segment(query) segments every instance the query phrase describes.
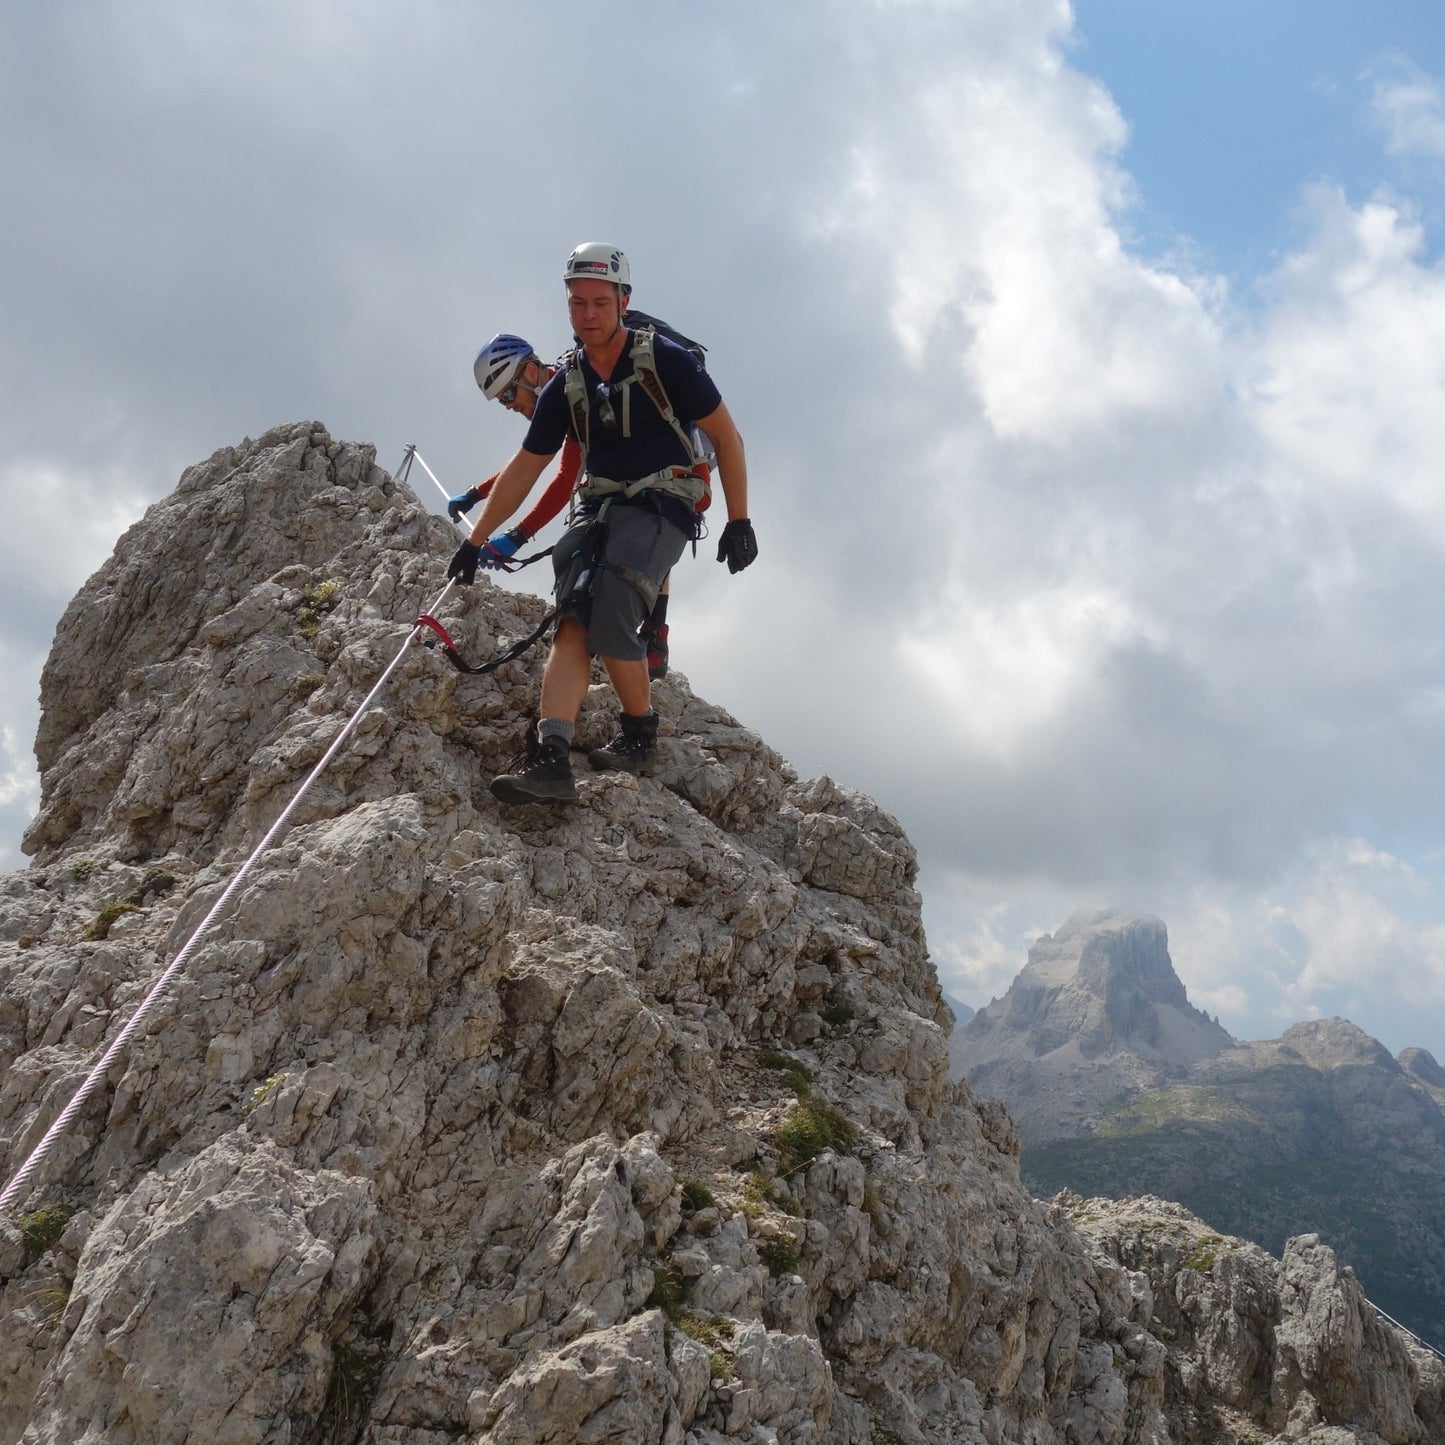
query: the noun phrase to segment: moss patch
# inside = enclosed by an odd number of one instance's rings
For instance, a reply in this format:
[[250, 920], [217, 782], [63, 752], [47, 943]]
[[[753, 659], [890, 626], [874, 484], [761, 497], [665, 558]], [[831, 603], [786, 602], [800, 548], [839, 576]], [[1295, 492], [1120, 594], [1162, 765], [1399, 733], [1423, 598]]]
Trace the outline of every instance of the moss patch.
[[33, 1255], [38, 1256], [60, 1239], [72, 1216], [72, 1211], [60, 1206], [52, 1206], [21, 1216], [17, 1223], [23, 1241]]
[[1225, 1243], [1222, 1237], [1216, 1234], [1210, 1234], [1195, 1241], [1183, 1257], [1183, 1265], [1200, 1273], [1210, 1273]]
[[100, 941], [105, 939], [114, 923], [122, 916], [140, 911], [139, 905], [126, 901], [117, 901], [106, 905], [102, 908], [96, 918], [85, 931], [81, 937], [86, 941]]

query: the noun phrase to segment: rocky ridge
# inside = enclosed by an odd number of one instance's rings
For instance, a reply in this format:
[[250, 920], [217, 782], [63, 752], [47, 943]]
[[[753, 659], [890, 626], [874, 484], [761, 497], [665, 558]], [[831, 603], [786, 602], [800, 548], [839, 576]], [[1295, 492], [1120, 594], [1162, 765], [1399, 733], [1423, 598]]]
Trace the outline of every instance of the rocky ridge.
[[[1183, 1438], [1227, 1442], [1304, 1438], [1322, 1445], [1352, 1445], [1409, 1432], [1417, 1404], [1400, 1384], [1409, 1374], [1410, 1344], [1378, 1317], [1351, 1273], [1315, 1235], [1292, 1237], [1278, 1261], [1255, 1244], [1217, 1233], [1179, 1205], [1148, 1196], [1119, 1202], [1083, 1198], [1066, 1190], [1054, 1201], [1096, 1250], [1100, 1266], [1127, 1269], [1141, 1293], [1138, 1314], [1167, 1348], [1165, 1413]], [[1393, 1367], [1379, 1371], [1374, 1361], [1391, 1358]], [[1372, 1426], [1332, 1423], [1368, 1421]]]
[[980, 1093], [1000, 1097], [1020, 1126], [1024, 1181], [1045, 1196], [1063, 1188], [1116, 1197], [1145, 1192], [1178, 1201], [1222, 1230], [1280, 1252], [1293, 1234], [1318, 1233], [1356, 1270], [1373, 1300], [1437, 1344], [1445, 1346], [1445, 1126], [1439, 1066], [1426, 1050], [1408, 1050], [1395, 1061], [1384, 1046], [1344, 1019], [1298, 1023], [1277, 1040], [1239, 1042], [1188, 1006], [1159, 919], [1102, 913], [1077, 916], [1037, 946], [1009, 993], [956, 1032], [955, 1065]]
[[[658, 688], [665, 733], [654, 777], [587, 776], [579, 805], [556, 813], [495, 805], [484, 780], [514, 749], [535, 695], [537, 657], [468, 680], [416, 647], [193, 959], [162, 1009], [46, 1164], [25, 1214], [0, 1223], [0, 1445], [363, 1441], [375, 1445], [579, 1441], [1205, 1445], [1206, 1440], [1419, 1443], [1445, 1435], [1445, 1370], [1361, 1311], [1352, 1279], [1319, 1247], [1231, 1272], [1238, 1250], [1162, 1253], [1148, 1212], [1043, 1206], [1020, 1184], [1018, 1134], [1004, 1111], [947, 1078], [949, 1016], [926, 953], [908, 839], [875, 803], [825, 778], [801, 781], [758, 736], [672, 678]], [[215, 453], [129, 531], [63, 617], [42, 684], [42, 805], [26, 840], [34, 865], [0, 880], [0, 1165], [7, 1179], [395, 653], [417, 612], [440, 592], [454, 534], [358, 447], [302, 422]], [[529, 631], [543, 605], [483, 583], [449, 598], [445, 619], [472, 649]], [[601, 689], [584, 710], [579, 744], [599, 742], [609, 719]]]

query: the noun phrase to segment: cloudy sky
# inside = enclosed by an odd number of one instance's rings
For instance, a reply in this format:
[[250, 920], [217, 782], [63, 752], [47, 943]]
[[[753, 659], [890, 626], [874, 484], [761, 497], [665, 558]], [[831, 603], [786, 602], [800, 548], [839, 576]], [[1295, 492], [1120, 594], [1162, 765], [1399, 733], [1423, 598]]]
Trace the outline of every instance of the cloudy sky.
[[748, 443], [761, 562], [735, 579], [707, 556], [679, 571], [672, 610], [674, 663], [796, 762], [872, 792], [917, 842], [931, 943], [947, 988], [974, 1006], [1005, 990], [1033, 938], [1081, 907], [1121, 906], [1162, 916], [1189, 995], [1242, 1038], [1272, 1037], [1302, 1017], [1343, 1013], [1389, 1044], [1445, 1050], [1445, 487], [1445, 19], [1436, 0], [1077, 0], [737, 0], [726, 7], [619, 0], [602, 12], [570, 4], [141, 0], [106, 6], [24, 0], [0, 11], [1, 480], [7, 521], [0, 539], [0, 868], [24, 866], [18, 841], [39, 791], [31, 754], [40, 670], [59, 613], [129, 524], [195, 460], [283, 420], [314, 418], [395, 466], [410, 441], [454, 490], [495, 468], [520, 439], [515, 420], [480, 400], [469, 363], [493, 330], [518, 330], [551, 352], [567, 339], [559, 266], [578, 240], [609, 239], [630, 253], [639, 303], [699, 338]]

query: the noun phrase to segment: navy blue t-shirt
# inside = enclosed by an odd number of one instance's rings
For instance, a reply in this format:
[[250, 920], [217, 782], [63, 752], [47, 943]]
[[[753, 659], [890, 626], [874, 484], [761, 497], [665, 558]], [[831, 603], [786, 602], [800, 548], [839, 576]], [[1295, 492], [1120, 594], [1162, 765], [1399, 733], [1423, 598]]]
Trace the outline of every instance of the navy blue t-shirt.
[[[629, 332], [626, 346], [612, 372], [611, 382], [605, 384], [578, 348], [589, 403], [587, 470], [592, 474], [622, 482], [634, 481], [670, 466], [689, 466], [692, 460], [677, 435], [639, 385], [628, 386], [631, 436], [622, 436], [620, 424], [622, 413], [621, 383], [635, 374], [631, 359], [633, 333]], [[654, 357], [657, 371], [676, 415], [685, 424], [710, 415], [721, 403], [721, 393], [693, 354], [660, 334], [654, 339]], [[566, 396], [566, 368], [559, 370], [540, 392], [523, 447], [535, 455], [550, 456], [562, 447], [571, 426]], [[601, 387], [619, 420], [617, 430], [606, 428], [599, 416]]]

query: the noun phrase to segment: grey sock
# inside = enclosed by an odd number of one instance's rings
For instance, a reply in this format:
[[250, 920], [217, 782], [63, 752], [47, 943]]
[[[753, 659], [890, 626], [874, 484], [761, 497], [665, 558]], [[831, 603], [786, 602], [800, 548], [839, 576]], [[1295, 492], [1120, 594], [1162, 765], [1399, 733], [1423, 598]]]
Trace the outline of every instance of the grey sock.
[[555, 736], [561, 738], [569, 748], [574, 740], [575, 726], [572, 721], [556, 718], [541, 718], [538, 725], [538, 734], [539, 742], [544, 741], [549, 737]]

